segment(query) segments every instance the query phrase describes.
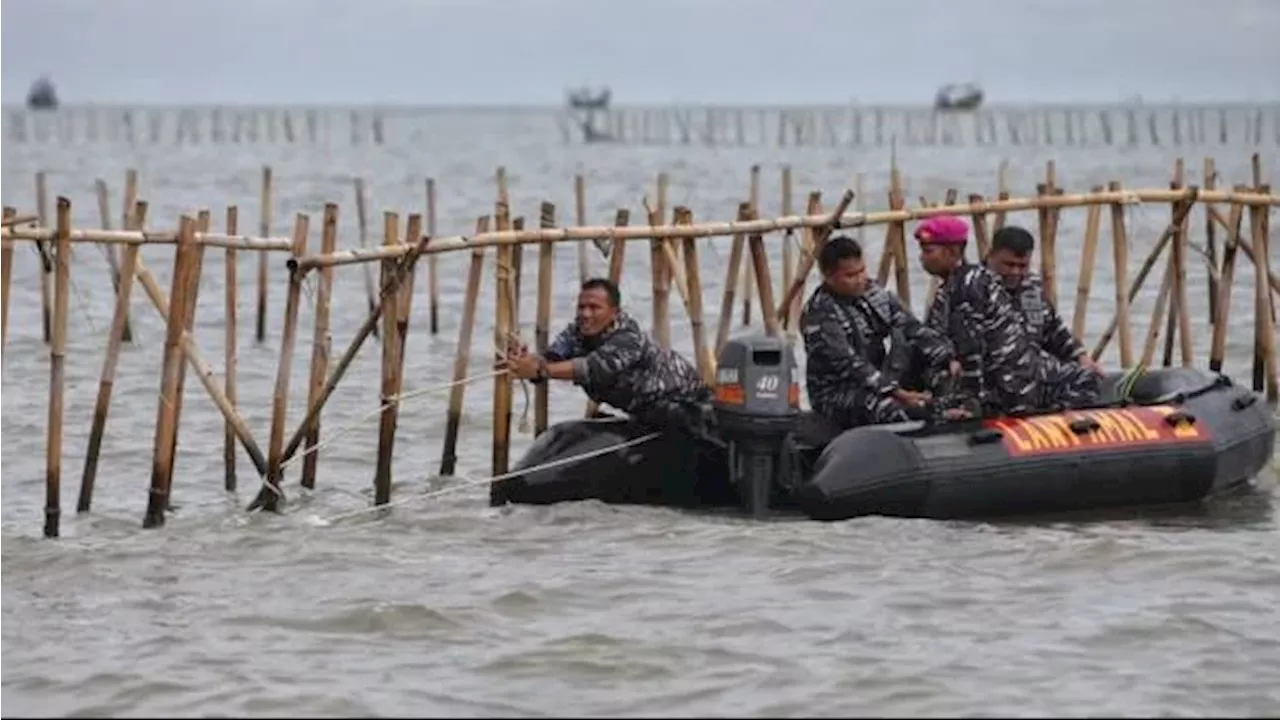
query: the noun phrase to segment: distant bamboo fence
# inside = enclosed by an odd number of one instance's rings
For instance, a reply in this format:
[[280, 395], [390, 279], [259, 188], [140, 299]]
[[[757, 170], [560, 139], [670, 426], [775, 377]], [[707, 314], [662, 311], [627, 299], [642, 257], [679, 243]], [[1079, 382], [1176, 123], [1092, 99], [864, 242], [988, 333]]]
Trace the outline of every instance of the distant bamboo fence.
[[[714, 377], [716, 350], [729, 338], [740, 285], [748, 318], [752, 299], [760, 303], [765, 331], [795, 339], [797, 317], [818, 249], [836, 229], [886, 228], [875, 276], [912, 308], [907, 223], [944, 213], [961, 214], [971, 220], [977, 255], [986, 253], [992, 232], [1008, 224], [1011, 213], [1034, 212], [1040, 270], [1051, 302], [1065, 310], [1057, 273], [1060, 215], [1065, 208], [1084, 208], [1086, 220], [1071, 328], [1082, 340], [1103, 228], [1110, 226], [1114, 313], [1091, 347], [1095, 359], [1118, 337], [1120, 362], [1125, 368], [1152, 364], [1163, 330], [1165, 366], [1173, 364], [1175, 340], [1181, 366], [1195, 363], [1186, 272], [1200, 266], [1208, 273], [1210, 326], [1208, 367], [1222, 369], [1230, 318], [1231, 294], [1243, 255], [1253, 267], [1253, 387], [1274, 404], [1277, 398], [1275, 295], [1280, 295], [1280, 278], [1272, 267], [1269, 213], [1280, 201], [1263, 180], [1259, 156], [1252, 157], [1252, 183], [1219, 188], [1212, 158], [1204, 161], [1204, 186], [1186, 185], [1182, 159], [1178, 159], [1169, 188], [1124, 189], [1118, 181], [1070, 194], [1057, 185], [1055, 163], [1050, 161], [1034, 196], [1012, 198], [1002, 177], [996, 199], [949, 190], [943, 203], [908, 207], [899, 171], [892, 167], [887, 211], [851, 211], [855, 193], [846, 189], [829, 209], [818, 190], [808, 192], [805, 214], [760, 218], [757, 166], [735, 220], [697, 222], [688, 206], [667, 206], [668, 174], [660, 173], [652, 206], [645, 198], [646, 222], [633, 224], [628, 208], [618, 208], [613, 226], [586, 226], [583, 179], [574, 180], [577, 226], [557, 227], [555, 205], [540, 203], [536, 229], [512, 213], [504, 168], [497, 168], [493, 211], [478, 216], [470, 236], [434, 236], [435, 181], [425, 183], [426, 223], [421, 213], [384, 212], [382, 244], [371, 248], [366, 241], [362, 184], [358, 183], [359, 247], [337, 247], [338, 205], [327, 202], [320, 221], [320, 252], [312, 252], [310, 216], [296, 213], [288, 236], [262, 236], [239, 235], [237, 207], [226, 208], [224, 233], [212, 232], [210, 212], [181, 216], [175, 229], [149, 229], [146, 201], [137, 197], [137, 173], [127, 173], [122, 230], [72, 228], [71, 200], [59, 195], [52, 226], [45, 219], [43, 173], [37, 177], [38, 212], [5, 207], [3, 229], [3, 337], [6, 345], [14, 244], [32, 241], [40, 252], [53, 297], [45, 321], [51, 361], [44, 535], [59, 535], [63, 408], [68, 302], [73, 245], [89, 243], [109, 249], [116, 300], [77, 507], [78, 513], [90, 510], [97, 467], [135, 280], [166, 324], [154, 445], [154, 460], [144, 526], [161, 525], [170, 503], [185, 373], [189, 366], [225, 420], [226, 491], [236, 490], [235, 445], [247, 453], [262, 483], [251, 507], [276, 511], [284, 497], [284, 471], [301, 457], [300, 485], [315, 485], [322, 410], [369, 336], [379, 332], [382, 350], [378, 458], [374, 474], [375, 506], [389, 503], [398, 410], [402, 397], [404, 356], [420, 259], [461, 251], [470, 255], [447, 418], [441, 475], [455, 472], [460, 425], [484, 265], [492, 255], [496, 317], [494, 337], [480, 342], [502, 347], [519, 323], [519, 293], [526, 266], [536, 266], [535, 345], [545, 350], [552, 329], [552, 258], [557, 245], [570, 241], [581, 250], [578, 278], [591, 273], [591, 255], [604, 255], [609, 278], [620, 281], [631, 241], [647, 241], [651, 271], [651, 332], [660, 344], [671, 346], [670, 296], [673, 286], [689, 316], [695, 363], [708, 382]], [[238, 314], [235, 254], [248, 251], [265, 258], [279, 252], [287, 281], [271, 415], [265, 446], [236, 408]], [[226, 252], [226, 351], [220, 377], [193, 335], [203, 256], [210, 247]], [[369, 297], [366, 319], [339, 358], [330, 363], [329, 312], [336, 266], [378, 263], [379, 280], [365, 275]], [[304, 418], [286, 418], [304, 278], [314, 272], [320, 281], [308, 313], [315, 325]], [[699, 238], [732, 237], [717, 325], [707, 328]], [[1125, 208], [1142, 204], [1168, 205], [1169, 220], [1152, 250], [1133, 273]], [[509, 469], [512, 378], [494, 371], [492, 469], [495, 475]], [[1163, 274], [1145, 339], [1136, 344], [1130, 306], [1163, 259]], [[173, 246], [173, 270], [167, 295], [138, 255], [142, 245]], [[784, 261], [779, 276], [772, 271], [764, 238], [781, 237]], [[535, 433], [549, 426], [546, 387], [535, 394]], [[1192, 248], [1190, 224], [1197, 206], [1205, 224], [1205, 246]], [[782, 168], [783, 208], [791, 208], [791, 170]], [[436, 332], [434, 271], [427, 293], [432, 307], [429, 327]], [[98, 203], [107, 226], [105, 183], [97, 182]], [[256, 338], [262, 340], [266, 300], [260, 300]], [[523, 261], [525, 246], [537, 246], [537, 263]]]
[[138, 106], [63, 105], [55, 111], [6, 106], [2, 110], [5, 142], [43, 144], [117, 143], [131, 145], [187, 145], [214, 144], [399, 145], [415, 141], [424, 130], [423, 121], [459, 114], [499, 115], [520, 112], [544, 114], [565, 142], [604, 142], [643, 145], [764, 146], [790, 147], [973, 146], [1095, 147], [1107, 146], [1182, 147], [1280, 145], [1280, 103], [1153, 103], [986, 105], [976, 110], [936, 110], [930, 106], [849, 104], [802, 106], [616, 106], [594, 111], [549, 107], [438, 107]]
[[975, 110], [939, 110], [926, 106], [864, 106], [860, 105], [803, 107], [616, 107], [592, 111], [564, 108], [555, 119], [565, 142], [603, 142], [648, 145], [763, 146], [835, 146], [860, 147], [897, 145], [908, 146], [1034, 146], [1046, 147], [1133, 146], [1280, 145], [1280, 104], [1161, 104], [1037, 104], [1021, 106], [984, 106]]

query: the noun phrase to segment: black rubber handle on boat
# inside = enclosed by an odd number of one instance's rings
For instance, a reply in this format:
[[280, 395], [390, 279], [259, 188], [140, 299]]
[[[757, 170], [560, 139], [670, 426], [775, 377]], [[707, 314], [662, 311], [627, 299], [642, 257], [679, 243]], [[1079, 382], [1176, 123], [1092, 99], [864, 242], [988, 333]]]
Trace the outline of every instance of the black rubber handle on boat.
[[1097, 420], [1091, 417], [1083, 417], [1073, 420], [1069, 425], [1070, 429], [1077, 435], [1082, 435], [1092, 431], [1100, 429], [1101, 425]]
[[971, 444], [986, 444], [999, 441], [1003, 438], [1003, 433], [998, 430], [988, 428], [975, 431], [970, 436], [970, 440]]
[[1241, 411], [1251, 406], [1257, 402], [1259, 398], [1258, 394], [1251, 392], [1247, 392], [1239, 395], [1233, 400], [1231, 406], [1234, 411]]

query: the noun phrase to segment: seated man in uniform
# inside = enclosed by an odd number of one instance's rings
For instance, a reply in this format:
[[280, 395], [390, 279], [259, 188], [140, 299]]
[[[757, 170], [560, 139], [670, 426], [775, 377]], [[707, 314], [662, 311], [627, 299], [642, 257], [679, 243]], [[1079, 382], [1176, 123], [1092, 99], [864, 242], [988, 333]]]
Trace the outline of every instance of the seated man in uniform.
[[656, 428], [685, 430], [701, 436], [706, 431], [707, 407], [712, 394], [693, 364], [672, 350], [660, 346], [645, 333], [634, 319], [620, 309], [620, 292], [616, 284], [605, 278], [591, 278], [582, 283], [578, 297], [576, 319], [562, 330], [542, 355], [531, 353], [525, 347], [509, 349], [506, 366], [514, 376], [540, 383], [548, 379], [567, 380], [583, 388], [590, 399], [613, 406], [645, 425]]
[[1090, 373], [1093, 385], [1079, 388], [1075, 396], [1067, 396], [1061, 392], [1062, 365], [1036, 346], [1000, 277], [986, 267], [969, 262], [964, 253], [968, 238], [968, 225], [958, 217], [945, 215], [931, 218], [919, 224], [915, 234], [921, 248], [921, 263], [924, 269], [942, 281], [926, 318], [927, 325], [950, 336], [962, 365], [962, 389], [975, 400], [985, 415], [1026, 412], [1058, 405], [1077, 406], [1096, 402], [1099, 392], [1096, 374]]
[[947, 373], [953, 354], [949, 341], [923, 325], [891, 295], [869, 278], [860, 245], [846, 235], [832, 238], [819, 251], [818, 262], [823, 281], [807, 301], [800, 320], [807, 358], [806, 371], [807, 391], [812, 409], [840, 430], [860, 425], [906, 421], [929, 413], [930, 393], [903, 389], [896, 378], [882, 369], [886, 356], [885, 340], [896, 331], [924, 355], [931, 371]]
[[1101, 370], [1079, 341], [1075, 338], [1054, 306], [1048, 302], [1041, 278], [1028, 270], [1035, 242], [1030, 232], [1019, 226], [1005, 226], [993, 235], [991, 248], [985, 261], [988, 268], [1001, 276], [1007, 290], [1011, 293], [1014, 306], [1023, 316], [1032, 342], [1050, 355], [1064, 362], [1079, 364], [1085, 370], [1099, 374]]

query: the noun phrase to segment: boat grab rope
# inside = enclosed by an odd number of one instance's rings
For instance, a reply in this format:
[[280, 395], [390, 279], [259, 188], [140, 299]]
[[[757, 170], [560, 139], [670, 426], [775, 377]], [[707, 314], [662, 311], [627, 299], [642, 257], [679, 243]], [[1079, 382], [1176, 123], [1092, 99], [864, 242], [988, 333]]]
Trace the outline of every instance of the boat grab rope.
[[638, 437], [601, 448], [485, 478], [468, 478], [462, 482], [437, 490], [407, 497], [399, 500], [324, 517], [313, 515], [307, 519], [315, 525], [325, 526], [337, 521], [373, 512], [377, 512], [423, 500], [431, 499], [472, 487], [490, 484], [516, 476], [563, 466], [645, 443], [660, 436], [662, 432], [654, 431]]

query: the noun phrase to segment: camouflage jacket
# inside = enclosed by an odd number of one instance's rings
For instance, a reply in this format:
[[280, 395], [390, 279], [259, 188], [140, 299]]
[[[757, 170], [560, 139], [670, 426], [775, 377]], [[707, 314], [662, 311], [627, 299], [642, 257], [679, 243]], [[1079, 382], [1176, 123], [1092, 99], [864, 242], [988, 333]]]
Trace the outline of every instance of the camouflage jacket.
[[892, 335], [897, 335], [919, 348], [931, 364], [944, 365], [953, 355], [952, 347], [946, 337], [927, 327], [902, 306], [896, 297], [873, 282], [863, 296], [856, 298], [841, 298], [823, 285], [814, 291], [803, 310], [801, 324], [806, 354], [806, 387], [811, 407], [819, 413], [835, 417], [864, 406], [866, 394], [887, 395], [898, 389], [898, 378], [884, 368], [887, 353], [885, 343]]
[[1052, 356], [1065, 361], [1072, 361], [1086, 352], [1082, 345], [1075, 338], [1054, 306], [1047, 300], [1041, 278], [1034, 274], [1029, 274], [1023, 280], [1019, 287], [1011, 291], [1014, 306], [1025, 318], [1027, 333], [1032, 342]]
[[592, 400], [610, 405], [629, 414], [640, 413], [661, 402], [700, 403], [710, 400], [710, 389], [702, 380], [695, 366], [686, 359], [670, 349], [662, 348], [643, 331], [635, 320], [625, 313], [619, 312], [612, 326], [596, 337], [585, 337], [579, 332], [576, 321], [567, 325], [542, 354], [547, 362], [573, 361], [573, 384], [580, 386]]
[[1035, 374], [1038, 352], [1018, 311], [998, 276], [983, 266], [965, 263], [955, 268], [936, 293], [925, 322], [936, 331], [947, 335], [953, 342], [962, 367], [961, 388], [968, 395], [978, 400], [987, 412], [1022, 412], [1034, 407], [1038, 387]]

